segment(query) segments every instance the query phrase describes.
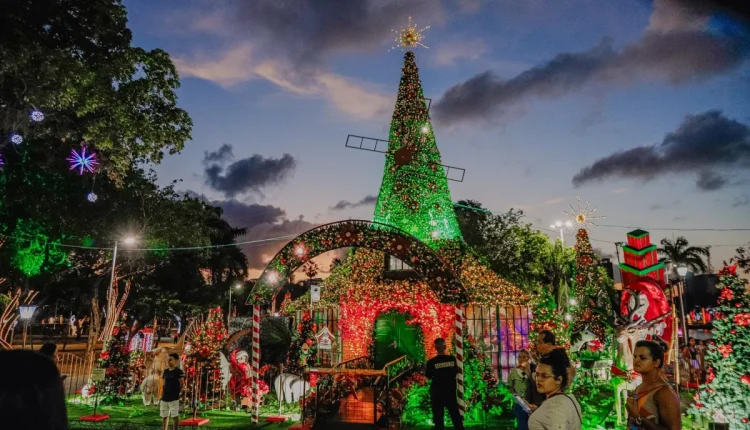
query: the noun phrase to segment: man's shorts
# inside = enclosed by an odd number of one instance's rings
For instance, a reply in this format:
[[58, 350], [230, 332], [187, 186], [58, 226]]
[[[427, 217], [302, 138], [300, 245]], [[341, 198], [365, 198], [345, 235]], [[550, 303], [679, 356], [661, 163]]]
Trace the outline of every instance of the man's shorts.
[[172, 401], [166, 402], [162, 400], [160, 403], [160, 416], [163, 418], [167, 418], [171, 417], [174, 418], [179, 416], [179, 400]]

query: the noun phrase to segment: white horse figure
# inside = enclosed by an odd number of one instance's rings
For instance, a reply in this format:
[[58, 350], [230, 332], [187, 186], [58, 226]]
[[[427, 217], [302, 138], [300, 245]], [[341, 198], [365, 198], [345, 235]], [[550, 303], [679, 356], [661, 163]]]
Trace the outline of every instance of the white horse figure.
[[597, 339], [598, 337], [586, 327], [580, 331], [575, 333], [571, 337], [571, 352], [579, 352], [583, 346], [587, 343]]
[[[281, 393], [283, 388], [283, 399], [285, 403], [294, 403], [300, 400], [304, 394], [310, 390], [310, 386], [308, 382], [301, 378], [292, 374], [284, 373], [275, 378], [274, 385], [275, 390], [281, 402]], [[283, 380], [283, 387], [281, 385]]]

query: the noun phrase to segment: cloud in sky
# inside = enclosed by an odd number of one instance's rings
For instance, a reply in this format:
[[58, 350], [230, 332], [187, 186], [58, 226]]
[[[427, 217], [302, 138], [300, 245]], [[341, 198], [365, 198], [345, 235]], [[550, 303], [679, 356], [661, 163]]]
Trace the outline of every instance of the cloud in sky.
[[[246, 2], [227, 2], [202, 13], [178, 13], [182, 20], [192, 20], [187, 26], [197, 31], [203, 31], [221, 39], [232, 48], [218, 52], [192, 52], [186, 55], [176, 55], [174, 61], [182, 77], [194, 77], [211, 81], [227, 89], [257, 79], [264, 79], [297, 96], [327, 99], [333, 107], [358, 119], [385, 117], [393, 108], [394, 98], [391, 93], [374, 86], [328, 71], [327, 63], [334, 54], [350, 52], [364, 52], [384, 47], [392, 38], [389, 32], [395, 23], [406, 22], [407, 17], [413, 14], [425, 22], [440, 22], [443, 14], [443, 3], [430, 0], [418, 0], [406, 2], [395, 0], [367, 0], [343, 2], [338, 0], [320, 0], [290, 5], [288, 1], [266, 0], [255, 0]], [[206, 25], [206, 21], [215, 23], [220, 15], [224, 26]]]
[[441, 66], [451, 66], [456, 64], [460, 60], [476, 60], [482, 57], [488, 50], [488, 45], [480, 39], [465, 41], [452, 41], [440, 44], [438, 47], [434, 48], [436, 52], [434, 59], [435, 64]]
[[637, 81], [660, 81], [675, 85], [691, 84], [734, 70], [750, 58], [750, 35], [740, 27], [713, 25], [711, 11], [674, 0], [656, 0], [649, 24], [640, 39], [616, 51], [608, 39], [585, 51], [561, 53], [548, 62], [529, 69], [510, 79], [503, 79], [491, 71], [486, 71], [448, 89], [432, 109], [435, 119], [445, 124], [477, 120], [491, 120], [503, 115], [506, 111], [534, 99], [556, 99], [593, 84], [631, 84]]
[[205, 165], [206, 164], [217, 162], [221, 163], [233, 159], [233, 153], [232, 146], [228, 144], [223, 144], [217, 151], [209, 152], [204, 150], [204, 157], [203, 161]]
[[661, 143], [649, 146], [640, 146], [616, 153], [596, 161], [591, 165], [583, 168], [574, 176], [572, 181], [575, 186], [614, 177], [640, 179], [646, 181], [668, 174], [677, 174], [692, 173], [698, 175], [696, 185], [700, 190], [709, 191], [719, 189], [727, 185], [728, 181], [720, 172], [725, 168], [750, 169], [750, 126], [724, 116], [720, 110], [711, 110], [700, 114], [687, 116], [676, 130], [667, 134]]
[[750, 205], [750, 196], [746, 195], [742, 195], [742, 196], [736, 198], [734, 202], [730, 205], [734, 208], [746, 206]]
[[266, 157], [257, 154], [226, 164], [233, 158], [226, 156], [232, 154], [232, 145], [224, 144], [218, 151], [205, 153], [203, 162], [206, 166], [204, 171], [206, 184], [214, 190], [222, 193], [227, 197], [231, 198], [239, 194], [254, 193], [262, 195], [263, 188], [281, 183], [293, 172], [297, 164], [296, 159], [289, 154], [285, 154], [279, 158]]
[[330, 210], [337, 211], [351, 208], [355, 208], [363, 206], [375, 205], [377, 201], [377, 196], [368, 195], [356, 202], [352, 202], [345, 200], [341, 200], [335, 205], [329, 208]]

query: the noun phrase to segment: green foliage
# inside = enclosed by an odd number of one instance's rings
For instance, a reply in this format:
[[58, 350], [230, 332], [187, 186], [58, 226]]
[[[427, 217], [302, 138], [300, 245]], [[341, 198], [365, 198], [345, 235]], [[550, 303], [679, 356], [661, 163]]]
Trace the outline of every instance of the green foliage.
[[552, 331], [559, 345], [565, 345], [570, 343], [570, 326], [564, 319], [564, 314], [559, 311], [558, 306], [549, 290], [542, 289], [536, 297], [534, 297], [531, 303], [533, 319], [532, 318], [529, 334], [529, 340], [536, 343], [536, 338], [539, 332], [543, 330], [548, 330]]
[[731, 259], [731, 262], [736, 264], [746, 273], [750, 273], [750, 244], [743, 246], [736, 249], [737, 255]]
[[[180, 85], [175, 68], [167, 53], [158, 49], [150, 51], [131, 46], [132, 35], [127, 26], [126, 10], [119, 0], [20, 0], [4, 5], [2, 26], [4, 30], [0, 39], [0, 92], [3, 96], [4, 120], [0, 125], [0, 135], [8, 136], [10, 131], [19, 130], [24, 134], [25, 146], [53, 144], [67, 148], [85, 141], [101, 152], [102, 167], [107, 174], [120, 182], [128, 174], [133, 162], [160, 162], [165, 151], [171, 154], [180, 151], [190, 136], [192, 122], [185, 111], [176, 107], [175, 89]], [[43, 111], [47, 119], [39, 125], [28, 128], [28, 113], [32, 107]], [[50, 158], [44, 164], [48, 166], [58, 163]]]
[[601, 428], [607, 418], [610, 414], [613, 408], [615, 400], [615, 386], [613, 381], [606, 381], [596, 378], [585, 370], [579, 369], [572, 385], [571, 390], [581, 406], [582, 410], [582, 428], [587, 429], [594, 429]]
[[[537, 291], [541, 286], [558, 285], [564, 280], [564, 265], [570, 261], [559, 257], [559, 262], [555, 260], [554, 247], [543, 233], [532, 229], [530, 224], [522, 224], [523, 211], [512, 209], [502, 214], [495, 214], [483, 208], [478, 201], [459, 201], [454, 207], [464, 239], [468, 245], [488, 262], [491, 269], [507, 281], [527, 291]], [[570, 257], [570, 253], [562, 255]]]
[[672, 240], [665, 238], [660, 241], [662, 247], [658, 249], [658, 254], [662, 257], [673, 263], [675, 267], [682, 265], [686, 265], [693, 273], [706, 273], [707, 266], [703, 258], [711, 256], [707, 247], [699, 247], [689, 246], [689, 243], [685, 237], [681, 236], [676, 239]]
[[[227, 244], [244, 231], [221, 221], [221, 210], [197, 199], [179, 197], [172, 186], [158, 188], [155, 177], [138, 166], [159, 162], [165, 153], [178, 153], [189, 138], [192, 124], [186, 112], [176, 106], [176, 89], [180, 84], [169, 56], [159, 49], [148, 51], [132, 46], [125, 9], [119, 0], [19, 0], [3, 6], [0, 44], [0, 89], [4, 113], [0, 123], [1, 150], [5, 165], [0, 180], [0, 225], [9, 239], [0, 251], [0, 269], [11, 282], [41, 291], [40, 299], [70, 305], [63, 313], [87, 311], [91, 291], [109, 281], [113, 242], [127, 234], [139, 235], [139, 247], [164, 248]], [[133, 297], [127, 308], [141, 320], [196, 313], [221, 300], [229, 284], [246, 275], [246, 259], [238, 247], [176, 252], [163, 251], [133, 252], [122, 246], [118, 258], [118, 276], [133, 279]], [[84, 144], [98, 155], [99, 164], [96, 176], [68, 171], [67, 155]], [[29, 123], [29, 110], [40, 109], [46, 117], [41, 123]], [[24, 144], [13, 147], [6, 138], [16, 131], [24, 136]], [[93, 190], [99, 196], [96, 203], [87, 202], [86, 195]], [[63, 244], [103, 249], [69, 248]], [[98, 288], [102, 300], [107, 288]]]
[[729, 423], [731, 430], [746, 429], [750, 420], [750, 296], [747, 289], [747, 281], [737, 277], [736, 266], [723, 268], [719, 273], [720, 279], [718, 286], [720, 293], [718, 311], [722, 314], [713, 320], [713, 332], [715, 345], [710, 345], [706, 355], [707, 367], [706, 384], [702, 385], [694, 398], [695, 403], [690, 408], [689, 413], [706, 417], [711, 421], [721, 423]]

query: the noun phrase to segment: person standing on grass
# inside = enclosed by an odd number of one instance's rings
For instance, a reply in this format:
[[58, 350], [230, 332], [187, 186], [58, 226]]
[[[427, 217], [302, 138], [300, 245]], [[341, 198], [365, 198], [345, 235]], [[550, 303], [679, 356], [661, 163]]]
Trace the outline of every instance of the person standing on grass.
[[181, 389], [181, 381], [184, 376], [183, 371], [177, 367], [179, 360], [179, 355], [175, 353], [170, 353], [167, 360], [168, 368], [164, 370], [162, 377], [164, 381], [162, 396], [160, 404], [160, 413], [163, 423], [163, 430], [167, 430], [169, 425], [169, 417], [173, 418], [173, 423], [174, 429], [177, 429], [179, 424], [179, 400]]
[[436, 430], [444, 430], [444, 417], [445, 409], [447, 409], [451, 418], [455, 430], [464, 430], [463, 419], [459, 412], [456, 393], [457, 385], [458, 364], [454, 356], [446, 354], [446, 341], [442, 338], [437, 338], [434, 342], [434, 346], [438, 354], [426, 363], [426, 377], [431, 380], [430, 389], [430, 400], [432, 409], [433, 421]]

